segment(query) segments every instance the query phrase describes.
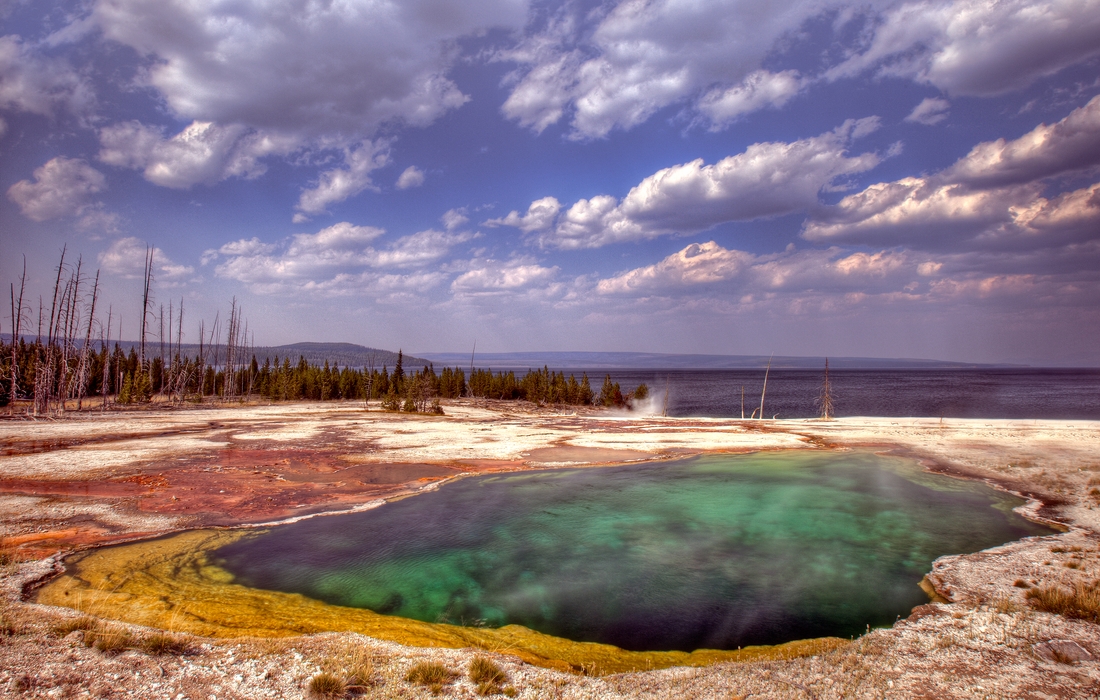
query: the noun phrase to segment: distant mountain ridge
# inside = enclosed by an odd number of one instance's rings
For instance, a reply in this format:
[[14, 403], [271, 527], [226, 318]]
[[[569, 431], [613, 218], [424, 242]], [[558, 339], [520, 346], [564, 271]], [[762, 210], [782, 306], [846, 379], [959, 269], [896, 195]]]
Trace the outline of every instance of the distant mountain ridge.
[[[826, 357], [739, 355], [675, 354], [631, 352], [519, 352], [515, 353], [477, 353], [472, 360], [475, 367], [509, 370], [548, 367], [558, 369], [747, 369], [765, 368], [770, 360], [773, 369], [822, 369]], [[828, 357], [831, 369], [911, 369], [983, 368], [1021, 366], [1023, 365], [985, 364], [902, 358]], [[471, 359], [468, 353], [421, 353], [417, 355], [441, 366], [469, 367]]]
[[[302, 342], [279, 346], [256, 346], [243, 349], [243, 354], [248, 362], [254, 354], [261, 367], [267, 359], [274, 363], [277, 357], [280, 364], [286, 359], [296, 365], [302, 356], [310, 364], [321, 365], [325, 362], [342, 367], [365, 368], [372, 365], [379, 370], [384, 366], [392, 370], [397, 363], [398, 352], [368, 347], [352, 343], [312, 342]], [[219, 363], [225, 359], [226, 345], [220, 344], [215, 346], [203, 345], [203, 351], [209, 363]], [[418, 368], [429, 365], [431, 361], [405, 354], [402, 365], [406, 368]], [[200, 345], [191, 343], [184, 343], [179, 346], [180, 354], [186, 358], [197, 358]], [[146, 353], [148, 357], [159, 357], [161, 353], [160, 342], [146, 340]], [[131, 348], [138, 350], [138, 341], [118, 341], [119, 347], [128, 354]], [[175, 353], [175, 345], [170, 349], [166, 343], [164, 347], [165, 358]], [[23, 335], [25, 342], [34, 342], [34, 336]], [[0, 334], [5, 342], [10, 342], [11, 334]], [[91, 346], [98, 349], [99, 343], [93, 339]], [[112, 341], [109, 346], [113, 349], [116, 341]], [[82, 345], [82, 338], [76, 345]]]
[[[770, 360], [774, 369], [822, 369], [825, 357], [746, 355], [680, 354], [629, 352], [549, 351], [545, 352], [477, 353], [473, 357], [475, 368], [499, 370], [522, 370], [549, 367], [556, 370], [583, 369], [749, 369], [764, 368]], [[246, 357], [256, 356], [258, 363], [288, 359], [294, 364], [303, 356], [309, 364], [320, 364], [327, 362], [343, 367], [364, 368], [372, 363], [377, 370], [385, 366], [392, 370], [397, 360], [397, 352], [341, 342], [300, 342], [281, 346], [256, 346], [245, 351]], [[988, 364], [902, 358], [828, 357], [832, 369], [946, 369], [1027, 367], [1023, 364]], [[430, 364], [469, 369], [471, 354], [460, 352], [423, 352], [416, 355], [403, 354], [405, 368], [419, 368]], [[225, 345], [203, 346], [209, 362], [225, 358]], [[197, 357], [199, 344], [184, 343], [180, 348], [185, 357]], [[160, 344], [156, 341], [146, 341], [146, 353], [152, 358], [160, 355]], [[126, 352], [139, 346], [136, 341], [121, 341], [119, 346]], [[11, 335], [3, 332], [0, 337], [9, 343]], [[33, 342], [34, 336], [23, 335], [26, 342]], [[170, 354], [165, 344], [165, 355]]]

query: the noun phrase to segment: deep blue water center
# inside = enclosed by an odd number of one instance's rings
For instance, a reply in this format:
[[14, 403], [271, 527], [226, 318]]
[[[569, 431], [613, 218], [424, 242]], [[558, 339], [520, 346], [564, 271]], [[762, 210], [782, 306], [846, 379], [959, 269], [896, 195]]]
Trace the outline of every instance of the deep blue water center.
[[976, 551], [1048, 530], [1011, 512], [1020, 501], [979, 484], [923, 473], [913, 461], [861, 452], [789, 452], [718, 456], [618, 467], [525, 472], [461, 479], [433, 491], [361, 513], [318, 518], [278, 527], [217, 551], [218, 561], [246, 586], [298, 593], [331, 603], [428, 621], [497, 626], [514, 623], [572, 640], [605, 642], [632, 650], [728, 649], [814, 637], [859, 635], [869, 626], [888, 625], [928, 599], [917, 585], [939, 555]]

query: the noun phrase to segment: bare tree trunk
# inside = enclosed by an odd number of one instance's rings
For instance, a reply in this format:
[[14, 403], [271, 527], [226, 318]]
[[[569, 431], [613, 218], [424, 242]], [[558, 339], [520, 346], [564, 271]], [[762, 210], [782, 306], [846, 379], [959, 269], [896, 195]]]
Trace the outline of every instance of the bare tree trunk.
[[164, 345], [164, 330], [163, 307], [162, 303], [159, 307], [158, 321], [159, 327], [159, 355], [161, 371], [161, 384], [158, 390], [158, 394], [163, 393], [165, 382]]
[[770, 365], [772, 360], [770, 356], [766, 371], [762, 393], [761, 398], [761, 403], [759, 411], [759, 418], [763, 420], [764, 412], [764, 402], [768, 377], [770, 370]]
[[109, 352], [110, 344], [110, 331], [113, 319], [113, 306], [109, 306], [109, 316], [103, 345], [104, 359], [103, 377], [101, 391], [102, 399], [101, 410], [105, 412], [107, 405], [107, 399], [109, 388], [111, 356]]
[[23, 315], [23, 299], [25, 287], [26, 259], [23, 255], [23, 270], [21, 276], [21, 287], [17, 301], [14, 292], [14, 285], [11, 285], [13, 331], [12, 346], [12, 356], [9, 413], [14, 414], [15, 407], [18, 391], [18, 367], [17, 344], [21, 338], [21, 331]]
[[93, 288], [91, 306], [87, 323], [87, 329], [84, 343], [80, 351], [79, 367], [77, 385], [77, 410], [82, 409], [82, 401], [87, 389], [88, 375], [88, 356], [98, 294], [98, 281], [100, 273], [97, 271]]
[[154, 248], [148, 245], [144, 272], [143, 295], [143, 308], [140, 326], [140, 334], [139, 371], [144, 371], [145, 365], [145, 352], [148, 310], [150, 302], [150, 294], [153, 278], [152, 269], [153, 271]]
[[[54, 347], [54, 334], [57, 311], [58, 294], [60, 290], [60, 281], [64, 266], [64, 259], [67, 249], [66, 245], [62, 251], [60, 261], [58, 266], [49, 324], [47, 342], [43, 358], [39, 358], [36, 364], [34, 410], [35, 415], [48, 412], [53, 389], [54, 359], [53, 355]], [[40, 312], [39, 325], [41, 329], [42, 312], [40, 299]]]
[[829, 376], [828, 357], [825, 360], [825, 369], [824, 378], [820, 402], [822, 412], [821, 419], [827, 421], [832, 420], [834, 411]]

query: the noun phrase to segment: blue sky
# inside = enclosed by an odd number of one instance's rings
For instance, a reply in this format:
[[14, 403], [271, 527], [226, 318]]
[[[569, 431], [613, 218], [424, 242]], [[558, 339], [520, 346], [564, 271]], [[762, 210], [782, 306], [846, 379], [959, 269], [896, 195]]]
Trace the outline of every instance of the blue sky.
[[0, 0], [0, 282], [17, 281], [26, 255], [32, 327], [41, 295], [48, 298], [61, 246], [102, 274], [101, 308], [110, 306], [128, 338], [136, 337], [145, 246], [155, 247], [155, 309], [185, 303], [184, 340], [197, 341], [197, 326], [239, 299], [257, 345], [325, 339], [416, 351], [484, 351], [585, 350], [903, 357], [1042, 364], [1100, 365], [1100, 0], [846, 2], [833, 0], [608, 2], [272, 0]]

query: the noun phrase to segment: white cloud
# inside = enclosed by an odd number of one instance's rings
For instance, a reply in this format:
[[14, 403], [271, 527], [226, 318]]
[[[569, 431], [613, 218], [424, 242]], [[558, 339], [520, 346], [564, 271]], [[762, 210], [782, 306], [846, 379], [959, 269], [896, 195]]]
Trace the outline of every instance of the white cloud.
[[[745, 114], [770, 106], [780, 107], [812, 83], [871, 72], [933, 85], [950, 95], [992, 95], [1023, 88], [1040, 78], [1100, 55], [1100, 0], [919, 0], [908, 2], [877, 0], [857, 6], [837, 0], [780, 0], [763, 4], [726, 0], [702, 3], [671, 0], [621, 0], [608, 9], [593, 11], [568, 4], [547, 22], [545, 28], [497, 57], [519, 66], [509, 78], [511, 92], [501, 109], [507, 117], [538, 132], [564, 119], [569, 121], [572, 138], [601, 138], [615, 129], [631, 129], [668, 105], [684, 104], [714, 128], [721, 128]], [[804, 28], [811, 19], [832, 21], [836, 50], [821, 53], [821, 68], [803, 75], [782, 64], [813, 40]]]
[[93, 92], [84, 79], [79, 76], [68, 63], [60, 59], [46, 57], [15, 35], [0, 36], [0, 109], [12, 109], [48, 116], [55, 116], [59, 110], [66, 110], [78, 116], [87, 116], [94, 104]]
[[[144, 274], [147, 250], [147, 244], [134, 237], [127, 237], [116, 240], [104, 251], [98, 254], [97, 258], [102, 270], [108, 274], [129, 279], [140, 279]], [[159, 248], [153, 248], [154, 278], [157, 283], [170, 286], [184, 282], [195, 272], [193, 267], [175, 263]]]
[[226, 124], [242, 124], [266, 132], [344, 139], [344, 145], [370, 137], [379, 125], [394, 120], [424, 126], [467, 100], [445, 73], [455, 59], [454, 40], [495, 27], [518, 29], [526, 19], [526, 1], [500, 0], [458, 4], [436, 0], [411, 0], [400, 2], [318, 2], [311, 0], [290, 0], [274, 5], [266, 0], [98, 0], [93, 15], [106, 38], [129, 46], [150, 59], [146, 81], [162, 94], [168, 107], [177, 117]]
[[396, 187], [402, 190], [421, 186], [425, 180], [425, 173], [415, 166], [409, 166], [401, 173], [396, 182]]
[[797, 296], [808, 292], [832, 294], [860, 291], [880, 294], [899, 293], [922, 275], [919, 270], [938, 264], [905, 251], [852, 252], [834, 248], [823, 250], [797, 250], [793, 246], [780, 253], [761, 255], [725, 248], [711, 240], [701, 244], [694, 243], [654, 264], [627, 271], [599, 281], [595, 290], [602, 295], [649, 297], [716, 294], [737, 298], [746, 295], [780, 294]]
[[972, 187], [1017, 184], [1100, 166], [1100, 96], [1097, 96], [1053, 125], [1042, 124], [1019, 138], [1011, 141], [1003, 139], [978, 144], [963, 158], [942, 174], [941, 180], [964, 184]]
[[406, 236], [398, 240], [387, 250], [373, 251], [369, 257], [371, 265], [377, 267], [401, 267], [418, 266], [437, 261], [444, 257], [453, 246], [472, 240], [477, 235], [470, 233], [455, 233], [427, 230]]
[[555, 279], [559, 271], [558, 267], [544, 267], [531, 260], [523, 259], [504, 261], [490, 259], [475, 262], [472, 267], [454, 280], [451, 286], [451, 291], [459, 295], [497, 295], [505, 293], [511, 294], [535, 287], [544, 287]]
[[841, 200], [836, 206], [818, 209], [804, 227], [803, 236], [810, 240], [902, 244], [918, 247], [938, 246], [987, 249], [995, 245], [1033, 248], [1064, 245], [1069, 241], [1096, 238], [1100, 227], [1100, 198], [1096, 184], [1048, 198], [1044, 195], [1049, 177], [1086, 172], [1100, 166], [1100, 96], [1053, 125], [1042, 124], [1014, 141], [1000, 140], [978, 144], [964, 157], [940, 173], [872, 185]]
[[568, 249], [593, 248], [619, 242], [643, 240], [665, 235], [700, 232], [724, 222], [776, 216], [814, 206], [822, 189], [831, 186], [839, 177], [872, 169], [881, 159], [872, 152], [850, 157], [846, 152], [850, 141], [878, 127], [876, 118], [849, 121], [834, 131], [791, 143], [757, 143], [742, 152], [706, 166], [701, 159], [657, 171], [637, 185], [620, 201], [608, 194], [580, 200], [559, 215], [560, 203], [551, 196], [534, 202], [522, 218], [516, 211], [486, 224], [515, 226], [527, 232], [538, 232], [538, 242], [545, 247]]
[[101, 147], [98, 159], [107, 164], [141, 170], [146, 180], [158, 185], [178, 189], [186, 189], [198, 183], [211, 184], [230, 177], [254, 178], [267, 169], [258, 160], [266, 155], [290, 153], [298, 146], [291, 140], [270, 137], [240, 125], [222, 126], [209, 122], [196, 121], [174, 136], [166, 139], [160, 129], [132, 121], [102, 128], [99, 135]]
[[298, 234], [277, 243], [265, 243], [256, 238], [233, 241], [203, 255], [203, 264], [218, 263], [214, 269], [217, 276], [246, 283], [255, 293], [288, 293], [349, 294], [378, 292], [382, 290], [425, 290], [442, 282], [447, 276], [443, 271], [419, 270], [400, 272], [395, 270], [424, 267], [445, 257], [455, 245], [474, 239], [475, 233], [452, 233], [428, 230], [400, 238], [386, 248], [376, 248], [372, 244], [385, 233], [382, 229], [343, 222], [310, 234]]
[[322, 172], [316, 186], [302, 192], [297, 207], [303, 214], [315, 214], [323, 212], [329, 204], [340, 202], [368, 188], [374, 189], [371, 173], [389, 163], [389, 142], [381, 140], [375, 142], [365, 141], [352, 149], [346, 149], [344, 153], [344, 166]]
[[783, 104], [797, 89], [794, 72], [769, 73], [761, 70], [763, 60], [782, 38], [798, 29], [807, 20], [828, 9], [830, 3], [789, 0], [764, 4], [724, 0], [706, 3], [687, 3], [670, 0], [625, 0], [598, 17], [598, 25], [590, 31], [586, 21], [572, 17], [569, 6], [547, 26], [546, 30], [521, 42], [515, 49], [500, 56], [521, 66], [512, 79], [512, 92], [502, 108], [505, 115], [539, 132], [569, 114], [574, 138], [603, 137], [615, 128], [628, 129], [645, 121], [660, 108], [685, 100], [701, 100], [695, 105], [717, 124], [724, 124], [751, 109]]
[[551, 227], [561, 208], [561, 203], [555, 198], [551, 196], [536, 200], [529, 205], [527, 213], [523, 215], [513, 210], [505, 217], [487, 220], [484, 224], [491, 227], [502, 226], [509, 226], [517, 228], [526, 233], [545, 230]]
[[25, 216], [37, 222], [64, 216], [75, 216], [81, 214], [88, 205], [92, 196], [107, 189], [105, 177], [81, 159], [71, 159], [63, 157], [55, 157], [34, 171], [34, 182], [23, 180], [14, 184], [7, 192], [8, 198], [17, 204]]
[[441, 220], [446, 230], [450, 231], [468, 222], [469, 218], [465, 207], [448, 210], [442, 215]]
[[774, 73], [765, 70], [761, 70], [747, 75], [740, 84], [724, 89], [716, 89], [704, 95], [698, 102], [697, 107], [701, 113], [707, 117], [715, 129], [725, 126], [744, 115], [766, 107], [782, 107], [801, 90], [804, 83], [797, 71], [791, 70]]
[[942, 122], [947, 119], [950, 104], [947, 100], [940, 98], [924, 98], [905, 119], [905, 121], [931, 126]]
[[1025, 87], [1037, 79], [1100, 54], [1100, 0], [1000, 0], [994, 3], [983, 0], [921, 0], [889, 7], [874, 20], [873, 36], [864, 48], [828, 72], [830, 77], [847, 76], [874, 69], [880, 74], [903, 77], [930, 84], [951, 95], [994, 95]]

